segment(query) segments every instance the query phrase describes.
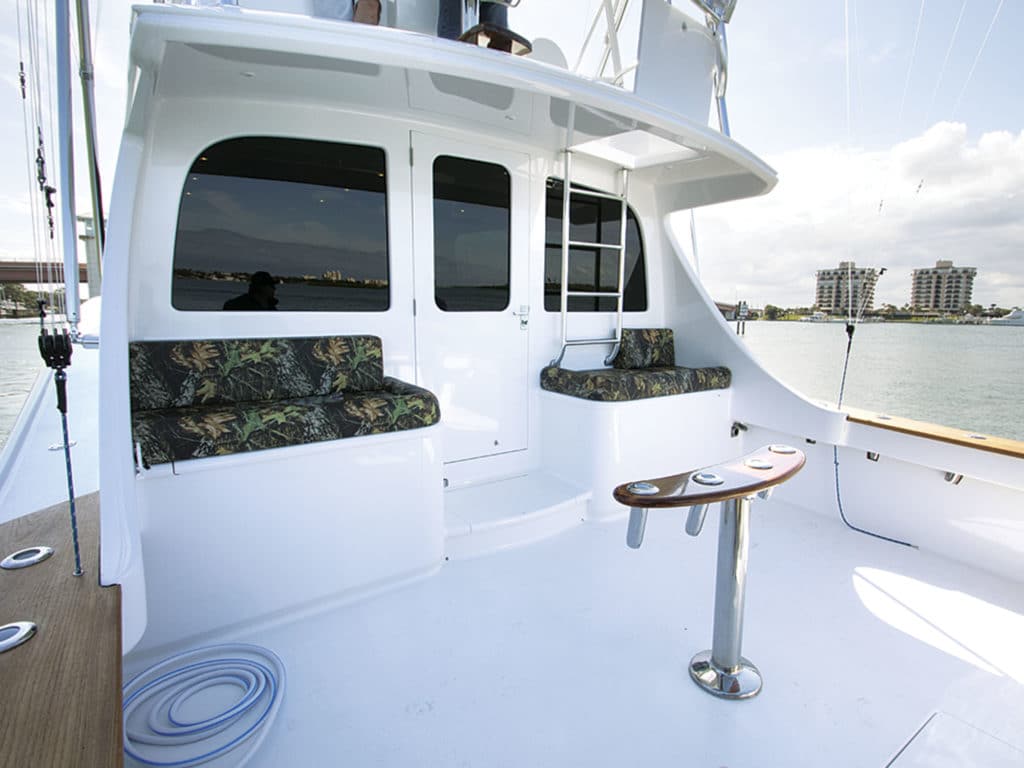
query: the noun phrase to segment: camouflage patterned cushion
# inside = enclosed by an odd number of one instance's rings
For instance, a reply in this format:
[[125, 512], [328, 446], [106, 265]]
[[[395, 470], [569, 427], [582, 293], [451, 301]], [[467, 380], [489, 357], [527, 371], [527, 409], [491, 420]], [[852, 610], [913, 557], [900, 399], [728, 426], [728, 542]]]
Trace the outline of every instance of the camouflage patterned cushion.
[[439, 408], [437, 398], [427, 390], [390, 378], [383, 378], [383, 388], [375, 391], [356, 392], [271, 401], [176, 407], [134, 412], [133, 430], [136, 441], [140, 443], [144, 466], [167, 462], [266, 449], [430, 426], [439, 420]]
[[672, 329], [623, 329], [618, 353], [612, 363], [615, 369], [641, 369], [671, 367], [675, 366], [674, 342]]
[[157, 342], [136, 342], [129, 344], [132, 412], [175, 407], [180, 408], [201, 404], [218, 405], [246, 402], [271, 401], [381, 389], [383, 378], [381, 339], [374, 336], [336, 336], [328, 337], [201, 340]]
[[695, 368], [673, 367], [650, 368], [643, 370], [604, 369], [576, 371], [550, 366], [541, 370], [541, 385], [543, 389], [575, 397], [596, 401], [619, 402], [708, 390], [728, 388], [731, 382], [731, 371], [724, 367]]

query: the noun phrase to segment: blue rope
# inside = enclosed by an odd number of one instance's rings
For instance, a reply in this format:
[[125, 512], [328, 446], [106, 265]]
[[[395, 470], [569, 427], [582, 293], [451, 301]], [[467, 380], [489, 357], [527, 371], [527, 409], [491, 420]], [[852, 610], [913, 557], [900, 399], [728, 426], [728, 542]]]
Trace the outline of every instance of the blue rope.
[[[65, 458], [69, 501], [69, 505], [75, 565], [74, 576], [80, 576], [84, 573], [81, 565], [75, 496], [74, 490], [69, 435], [66, 412], [61, 410], [61, 416], [63, 439], [63, 446]], [[56, 370], [54, 375], [57, 382], [63, 383], [68, 378], [63, 368]]]
[[[833, 445], [833, 455], [835, 479], [836, 499], [839, 513], [842, 520], [847, 527], [857, 532], [892, 543], [916, 549], [916, 545], [867, 530], [851, 524], [845, 515], [841, 497], [838, 452], [838, 445]], [[840, 389], [837, 404], [837, 409], [841, 407], [843, 397], [855, 326], [852, 321], [847, 323], [846, 330], [848, 337], [848, 342], [845, 355]]]
[[[271, 724], [280, 706], [284, 682], [284, 664], [278, 656], [267, 649], [248, 644], [226, 644], [195, 649], [169, 657], [142, 671], [123, 686], [123, 711], [125, 718], [125, 753], [140, 763], [159, 768], [185, 768], [203, 763], [232, 751], [252, 737], [262, 738], [260, 732]], [[232, 684], [244, 690], [242, 697], [224, 710], [195, 721], [186, 721], [179, 716], [180, 707], [193, 696], [207, 688]], [[141, 754], [136, 744], [146, 744], [159, 753], [161, 747], [175, 749], [190, 744], [198, 744], [199, 754], [167, 760]], [[238, 734], [227, 733], [221, 744], [207, 741], [219, 733], [244, 725], [242, 719], [252, 714], [256, 718]], [[147, 730], [138, 730], [131, 723], [133, 712], [141, 707]], [[200, 661], [194, 660], [204, 655], [239, 652], [257, 656], [262, 660], [244, 656], [220, 655]], [[237, 765], [244, 765], [252, 754], [251, 749]], [[275, 665], [283, 677], [279, 680], [274, 669]], [[152, 679], [146, 679], [157, 672], [163, 672]]]

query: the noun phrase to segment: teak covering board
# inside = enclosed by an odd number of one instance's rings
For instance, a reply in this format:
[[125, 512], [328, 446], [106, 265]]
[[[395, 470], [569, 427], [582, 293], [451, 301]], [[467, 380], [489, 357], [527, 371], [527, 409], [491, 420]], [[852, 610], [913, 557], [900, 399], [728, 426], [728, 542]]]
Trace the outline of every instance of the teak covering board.
[[977, 433], [967, 430], [944, 426], [897, 416], [891, 416], [861, 409], [844, 406], [843, 410], [847, 413], [847, 420], [851, 422], [962, 446], [1000, 454], [1017, 458], [1024, 458], [1024, 441]]
[[34, 621], [38, 627], [36, 635], [22, 645], [0, 655], [0, 766], [77, 766], [103, 768], [123, 766], [121, 698], [121, 588], [98, 586], [99, 514], [98, 493], [76, 501], [83, 576], [73, 577], [74, 561], [67, 504], [61, 504], [0, 525], [0, 559], [28, 546], [45, 545], [55, 549], [53, 556], [39, 564], [16, 570], [0, 570], [0, 625], [15, 621]]

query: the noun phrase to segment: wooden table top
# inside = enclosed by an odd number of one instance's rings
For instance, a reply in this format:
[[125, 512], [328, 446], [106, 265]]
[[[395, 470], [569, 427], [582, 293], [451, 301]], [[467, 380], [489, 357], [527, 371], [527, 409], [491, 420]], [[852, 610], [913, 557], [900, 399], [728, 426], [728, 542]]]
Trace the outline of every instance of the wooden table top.
[[0, 570], [0, 626], [16, 621], [34, 621], [39, 629], [29, 641], [0, 655], [0, 766], [79, 766], [91, 768], [106, 768], [123, 766], [121, 698], [121, 595], [119, 586], [103, 587], [98, 586], [99, 516], [98, 493], [78, 499], [77, 514], [84, 576], [73, 577], [74, 562], [68, 512], [66, 503], [0, 525], [0, 560], [25, 547], [44, 545], [56, 550], [51, 558], [32, 566], [16, 570]]
[[[712, 503], [747, 496], [782, 483], [797, 473], [806, 461], [802, 451], [784, 446], [766, 446], [744, 456], [719, 464], [675, 475], [619, 485], [613, 492], [616, 501], [631, 507], [680, 507]], [[708, 485], [697, 482], [693, 477], [701, 473], [712, 473], [722, 479], [722, 484]], [[631, 487], [636, 482], [644, 482], [654, 486], [656, 491], [650, 494], [638, 494]], [[781, 453], [786, 448], [792, 453]], [[760, 464], [765, 468], [752, 466]]]

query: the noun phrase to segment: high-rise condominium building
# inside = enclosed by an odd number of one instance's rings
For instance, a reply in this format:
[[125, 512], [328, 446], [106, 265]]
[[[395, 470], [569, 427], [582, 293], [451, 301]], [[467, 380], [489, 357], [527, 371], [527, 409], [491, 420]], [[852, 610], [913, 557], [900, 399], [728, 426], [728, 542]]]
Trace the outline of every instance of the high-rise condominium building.
[[913, 269], [911, 305], [914, 309], [947, 312], [957, 312], [970, 306], [973, 287], [973, 281], [977, 271], [975, 267], [954, 267], [952, 261], [938, 260], [934, 268]]
[[817, 270], [816, 305], [820, 311], [833, 314], [847, 314], [850, 306], [852, 285], [852, 303], [854, 316], [863, 311], [873, 309], [874, 292], [879, 273], [873, 268], [857, 268], [854, 262], [840, 262], [838, 269]]

